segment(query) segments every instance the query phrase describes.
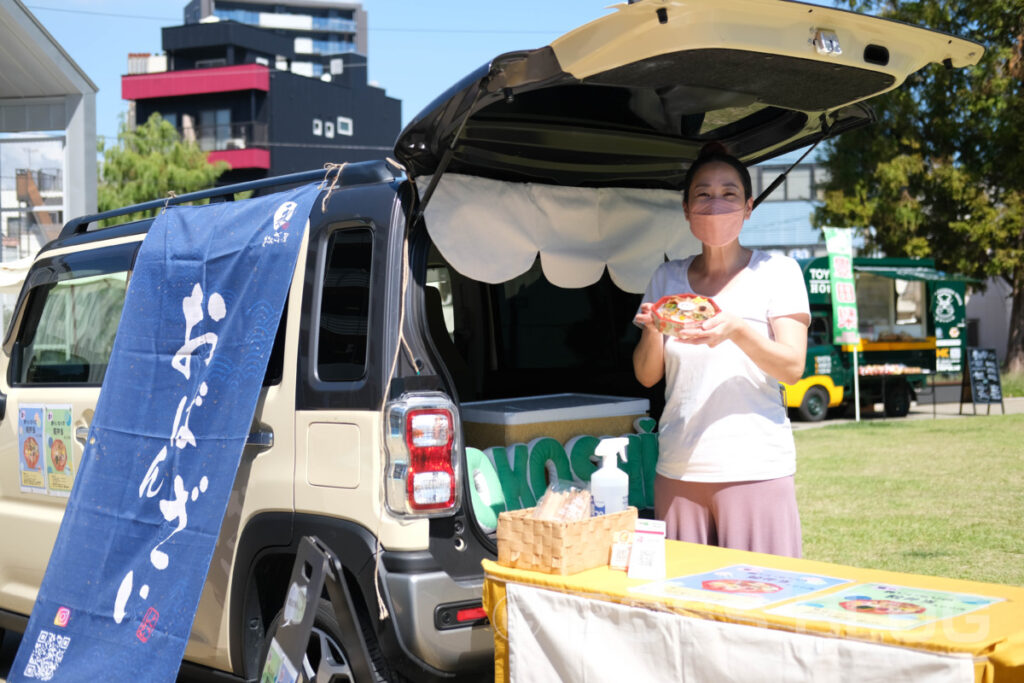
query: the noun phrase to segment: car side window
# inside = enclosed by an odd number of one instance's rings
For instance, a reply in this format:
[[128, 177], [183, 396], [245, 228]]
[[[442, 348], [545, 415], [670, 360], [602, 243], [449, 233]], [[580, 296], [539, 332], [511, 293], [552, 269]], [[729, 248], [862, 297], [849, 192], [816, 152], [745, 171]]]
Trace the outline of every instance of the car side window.
[[58, 259], [37, 269], [29, 278], [30, 292], [26, 300], [27, 310], [15, 344], [11, 380], [14, 385], [100, 385], [105, 375], [124, 301], [130, 264], [138, 245], [123, 245], [100, 256]]
[[317, 376], [322, 381], [350, 381], [362, 378], [365, 373], [367, 353], [367, 336], [370, 308], [370, 291], [372, 255], [372, 233], [367, 227], [336, 230], [328, 239], [321, 296], [317, 348]]

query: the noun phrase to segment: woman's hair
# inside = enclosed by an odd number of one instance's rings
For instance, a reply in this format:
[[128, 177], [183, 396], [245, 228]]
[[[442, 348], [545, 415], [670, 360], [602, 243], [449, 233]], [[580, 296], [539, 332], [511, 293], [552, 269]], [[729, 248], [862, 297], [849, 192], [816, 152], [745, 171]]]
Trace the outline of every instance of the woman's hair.
[[706, 164], [714, 162], [719, 162], [727, 164], [735, 169], [740, 176], [744, 191], [744, 201], [752, 196], [752, 183], [749, 171], [737, 158], [728, 153], [726, 149], [721, 143], [711, 142], [704, 145], [696, 158], [688, 169], [684, 179], [683, 200], [688, 203], [690, 186], [697, 171]]

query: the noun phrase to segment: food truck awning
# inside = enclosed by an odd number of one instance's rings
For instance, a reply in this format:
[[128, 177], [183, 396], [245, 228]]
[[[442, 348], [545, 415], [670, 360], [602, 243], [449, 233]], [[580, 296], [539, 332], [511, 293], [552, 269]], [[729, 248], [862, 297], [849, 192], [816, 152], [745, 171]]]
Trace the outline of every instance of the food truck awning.
[[926, 265], [870, 265], [858, 264], [855, 259], [854, 271], [860, 273], [869, 273], [892, 279], [916, 281], [955, 281], [971, 283], [976, 283], [981, 281], [964, 275], [945, 272]]

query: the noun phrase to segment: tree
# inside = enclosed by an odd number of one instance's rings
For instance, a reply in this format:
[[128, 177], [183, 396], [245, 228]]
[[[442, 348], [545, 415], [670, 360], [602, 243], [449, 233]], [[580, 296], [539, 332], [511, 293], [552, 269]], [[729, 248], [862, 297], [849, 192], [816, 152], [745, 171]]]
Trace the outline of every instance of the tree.
[[918, 0], [914, 2], [847, 0], [852, 9], [954, 34], [981, 43], [986, 51], [976, 66], [956, 70], [933, 65], [910, 77], [902, 86], [872, 101], [878, 120], [874, 125], [845, 134], [828, 145], [823, 163], [831, 173], [823, 206], [815, 212], [814, 224], [856, 227], [870, 245], [892, 256], [933, 257], [940, 268], [980, 278], [1003, 277], [1013, 290], [1006, 366], [1010, 372], [1024, 372], [1024, 54], [1024, 4], [1017, 0]]
[[[98, 211], [103, 212], [138, 203], [166, 197], [170, 191], [179, 195], [212, 187], [218, 177], [230, 167], [223, 160], [211, 165], [196, 143], [182, 141], [176, 129], [157, 113], [153, 113], [145, 123], [130, 129], [123, 120], [119, 128], [117, 144], [106, 148], [102, 139], [99, 146], [104, 158], [99, 170], [100, 181], [98, 185]], [[144, 217], [144, 213], [131, 214], [128, 221]]]

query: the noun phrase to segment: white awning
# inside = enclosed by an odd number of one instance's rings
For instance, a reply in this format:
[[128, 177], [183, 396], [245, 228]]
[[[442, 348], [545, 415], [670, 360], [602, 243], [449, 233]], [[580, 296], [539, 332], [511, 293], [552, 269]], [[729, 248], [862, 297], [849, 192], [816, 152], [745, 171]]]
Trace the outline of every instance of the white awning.
[[[684, 218], [679, 193], [665, 190], [621, 188], [586, 188], [500, 181], [466, 175], [444, 174], [425, 210], [428, 231], [437, 248], [452, 267], [467, 277], [489, 283], [502, 283], [528, 271], [539, 253], [544, 274], [551, 283], [564, 288], [579, 288], [598, 282], [606, 266], [615, 285], [627, 292], [643, 293], [654, 270], [667, 258], [681, 258], [700, 251], [700, 242], [693, 237]], [[430, 177], [417, 178], [420, 192], [429, 184]]]

